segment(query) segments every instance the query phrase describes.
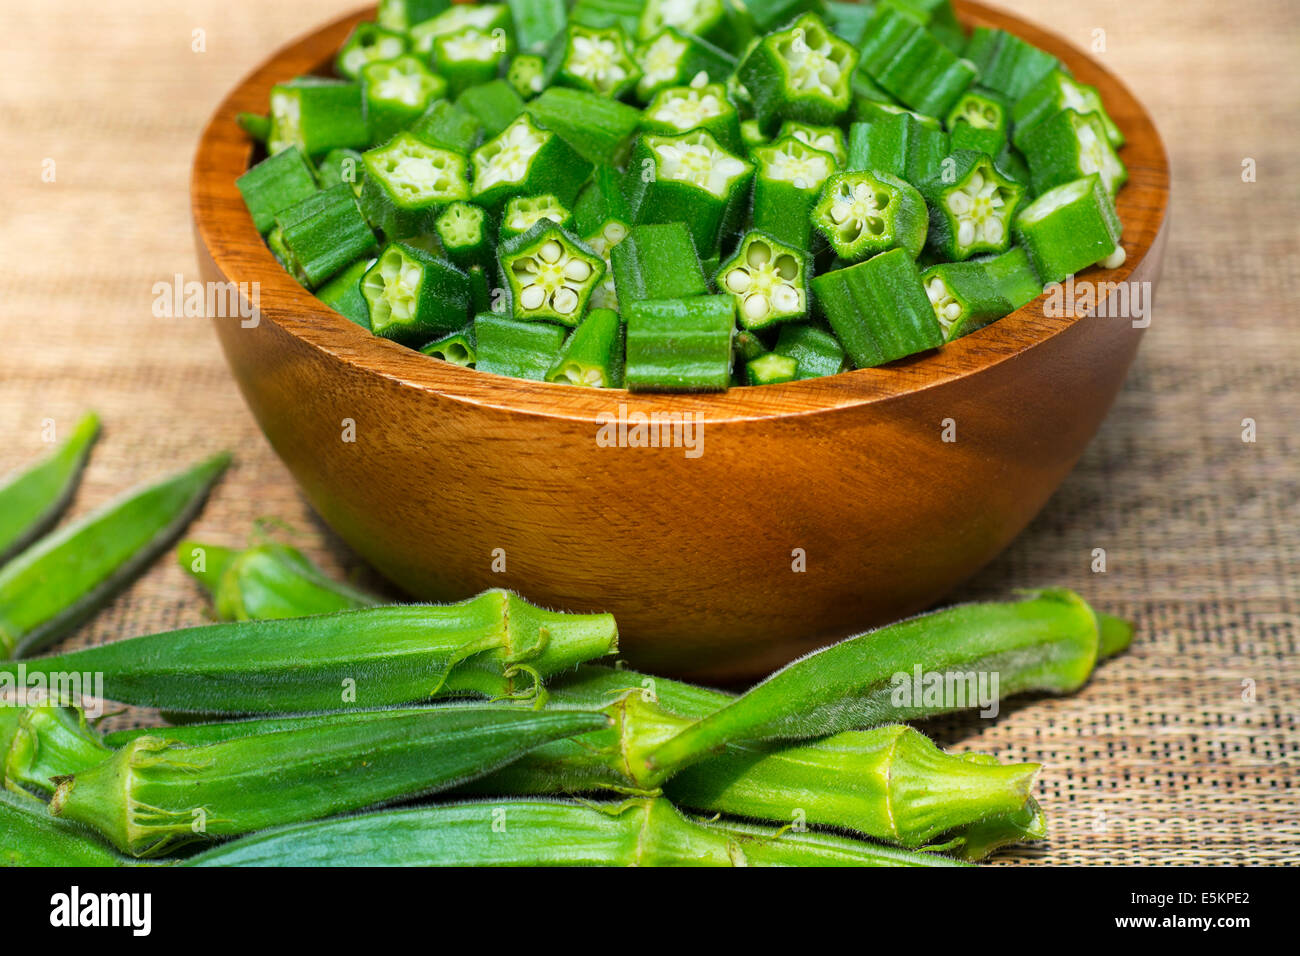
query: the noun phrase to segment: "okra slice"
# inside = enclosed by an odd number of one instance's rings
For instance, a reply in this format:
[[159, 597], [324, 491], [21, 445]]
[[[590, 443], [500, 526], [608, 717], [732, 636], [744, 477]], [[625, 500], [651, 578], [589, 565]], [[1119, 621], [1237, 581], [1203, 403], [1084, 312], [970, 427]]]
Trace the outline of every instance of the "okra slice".
[[486, 138], [495, 137], [507, 128], [520, 114], [524, 108], [523, 100], [510, 84], [502, 78], [465, 90], [456, 101], [457, 105], [478, 119], [482, 126]]
[[957, 18], [950, 0], [882, 0], [887, 5], [892, 6], [917, 20], [954, 52], [961, 53], [966, 46], [966, 35]]
[[578, 324], [586, 309], [592, 294], [606, 271], [603, 259], [573, 235], [548, 220], [543, 220], [523, 234], [501, 242], [498, 253], [502, 283], [509, 293], [512, 314], [516, 319], [534, 321], [551, 321], [572, 327]]
[[1002, 97], [990, 91], [973, 89], [962, 95], [947, 117], [946, 123], [952, 142], [952, 149], [968, 149], [984, 152], [993, 157], [997, 157], [1006, 146], [1010, 124], [1010, 111]]
[[944, 332], [947, 343], [983, 327], [1013, 311], [1012, 305], [1002, 293], [985, 264], [978, 262], [939, 263], [922, 273], [922, 280], [938, 321]]
[[474, 324], [471, 322], [459, 331], [451, 333], [431, 342], [420, 349], [421, 353], [463, 367], [472, 367], [476, 363], [477, 349]]
[[937, 122], [906, 110], [891, 109], [869, 123], [854, 123], [850, 129], [850, 139], [846, 169], [885, 172], [918, 186], [937, 172], [942, 161], [951, 152], [949, 135], [940, 128]]
[[566, 341], [546, 375], [546, 381], [589, 387], [608, 388], [620, 387], [622, 383], [624, 359], [624, 327], [617, 312], [606, 308], [597, 308], [592, 310]]
[[622, 175], [610, 166], [597, 165], [589, 182], [579, 195], [574, 210], [575, 225], [579, 235], [604, 260], [606, 272], [601, 282], [593, 293], [590, 303], [592, 308], [603, 307], [617, 310], [618, 302], [611, 256], [612, 249], [626, 238], [631, 228], [632, 218], [622, 188]]
[[237, 113], [236, 121], [240, 128], [252, 139], [260, 143], [265, 144], [270, 134], [271, 124], [269, 115], [265, 115], [246, 112]]
[[462, 154], [431, 146], [407, 132], [401, 132], [383, 146], [368, 151], [363, 155], [366, 173], [361, 196], [361, 207], [368, 221], [391, 239], [405, 238], [433, 232], [439, 212], [450, 202], [468, 199], [470, 192], [467, 162]]
[[523, 100], [530, 100], [546, 88], [546, 60], [538, 54], [519, 54], [512, 60], [506, 74], [506, 79]]
[[636, 301], [623, 306], [627, 324], [625, 385], [631, 391], [693, 392], [725, 390], [731, 382], [732, 342], [736, 322], [734, 300], [726, 294], [685, 298]]
[[499, 235], [502, 240], [523, 234], [544, 220], [552, 222], [568, 231], [573, 231], [573, 216], [554, 195], [546, 194], [538, 196], [512, 198], [506, 205], [502, 216]]
[[1052, 55], [1001, 29], [978, 27], [971, 34], [964, 54], [977, 68], [981, 85], [1002, 94], [1014, 103], [1032, 89], [1053, 71], [1063, 69], [1060, 61]]
[[359, 199], [362, 182], [364, 178], [364, 161], [361, 153], [351, 149], [334, 149], [325, 154], [317, 164], [315, 172], [316, 180], [321, 190], [345, 183]]
[[566, 0], [506, 0], [510, 10], [514, 34], [520, 49], [527, 51], [542, 51], [564, 30], [567, 19]]
[[637, 47], [634, 55], [641, 73], [637, 86], [637, 94], [642, 102], [648, 102], [656, 93], [667, 87], [687, 85], [702, 72], [710, 82], [722, 82], [732, 74], [736, 66], [736, 59], [731, 53], [699, 37], [667, 25]]
[[1108, 140], [1101, 118], [1093, 113], [1082, 114], [1068, 108], [1040, 122], [1020, 139], [1020, 147], [1028, 161], [1035, 193], [1041, 194], [1055, 187], [1092, 174], [1099, 175], [1108, 192], [1114, 197], [1127, 180], [1127, 170]]
[[915, 262], [904, 249], [894, 249], [857, 264], [812, 278], [812, 290], [842, 346], [858, 368], [873, 367], [940, 346], [944, 343], [944, 334], [927, 295]]
[[369, 307], [361, 290], [360, 281], [368, 270], [375, 262], [374, 258], [364, 257], [350, 265], [316, 291], [316, 297], [324, 304], [332, 308], [357, 325], [370, 331]]
[[548, 63], [548, 75], [552, 83], [578, 89], [616, 99], [634, 87], [640, 78], [640, 70], [632, 54], [628, 39], [620, 28], [597, 29], [571, 23], [567, 28], [563, 41], [558, 44]]
[[646, 0], [639, 19], [636, 39], [644, 42], [656, 37], [666, 28], [672, 27], [683, 33], [712, 40], [716, 40], [726, 33], [728, 25], [727, 11], [724, 0]]
[[373, 233], [362, 214], [351, 188], [343, 184], [318, 192], [281, 212], [276, 218], [279, 242], [287, 259], [286, 265], [299, 281], [309, 289], [315, 289], [358, 258], [371, 254], [378, 245]]
[[812, 224], [826, 239], [839, 258], [847, 262], [856, 262], [889, 249], [900, 248], [913, 258], [918, 256], [925, 244], [928, 227], [928, 215], [925, 201], [917, 190], [905, 181], [887, 173], [861, 170], [835, 174], [829, 178], [812, 213]]
[[810, 216], [825, 182], [836, 169], [836, 160], [830, 153], [819, 150], [792, 135], [787, 135], [770, 145], [752, 149], [751, 156], [757, 168], [754, 180], [752, 216], [754, 227], [784, 242], [806, 250], [811, 249], [812, 226]]
[[697, 250], [703, 258], [715, 253], [723, 236], [739, 217], [748, 198], [748, 188], [753, 172], [752, 164], [723, 149], [706, 130], [695, 130], [678, 136], [642, 135], [633, 151], [628, 180], [628, 203], [636, 223], [687, 222]]
[[483, 134], [483, 125], [476, 116], [452, 102], [444, 99], [439, 99], [432, 102], [423, 114], [410, 125], [408, 132], [423, 142], [437, 148], [451, 150], [468, 156], [479, 144]]
[[407, 33], [413, 52], [430, 56], [437, 37], [471, 27], [490, 35], [494, 34], [508, 41], [512, 34], [511, 10], [503, 3], [483, 3], [479, 4], [454, 4], [436, 15], [411, 27]]
[[278, 213], [317, 192], [317, 183], [311, 167], [299, 148], [291, 146], [262, 160], [237, 179], [236, 183], [255, 225], [260, 233], [265, 234], [273, 227]]
[[645, 299], [675, 299], [708, 294], [709, 290], [691, 234], [683, 222], [635, 225], [625, 238], [609, 251], [618, 303], [624, 304]]
[[432, 101], [446, 95], [448, 87], [447, 80], [431, 72], [421, 59], [413, 55], [404, 55], [391, 60], [369, 63], [362, 68], [360, 76], [365, 98], [366, 112], [371, 132], [371, 141], [377, 144], [386, 143], [394, 135], [411, 124], [424, 113]]
[[920, 190], [929, 204], [930, 215], [929, 248], [949, 261], [961, 261], [979, 253], [998, 253], [1007, 249], [1011, 241], [1011, 223], [1024, 195], [1024, 188], [1000, 173], [987, 155], [970, 151], [957, 151], [941, 163], [941, 171], [920, 185]]
[[452, 263], [465, 270], [474, 265], [487, 266], [493, 261], [494, 250], [490, 235], [490, 225], [486, 212], [480, 207], [469, 202], [458, 201], [450, 204], [441, 213], [435, 223], [435, 230], [443, 249]]
[[432, 41], [432, 61], [435, 68], [446, 81], [449, 95], [455, 97], [467, 89], [495, 80], [507, 59], [507, 44], [503, 36], [490, 34], [471, 25], [459, 30], [438, 35]]
[[1019, 309], [1037, 297], [1043, 290], [1042, 282], [1033, 268], [1026, 251], [1022, 246], [1015, 246], [998, 256], [988, 257], [981, 260], [1003, 296], [1008, 300], [1013, 310]]
[[415, 26], [447, 10], [451, 4], [451, 0], [380, 0], [376, 14], [376, 22], [385, 29], [400, 33], [407, 33]]
[[476, 343], [476, 370], [515, 378], [543, 381], [554, 362], [565, 339], [565, 328], [544, 322], [518, 320], [492, 313], [479, 314], [474, 320], [474, 332]]
[[568, 22], [575, 23], [590, 27], [605, 28], [617, 26], [629, 37], [636, 37], [639, 18], [643, 7], [643, 0], [576, 0], [569, 9], [567, 14]]
[[735, 299], [736, 312], [742, 327], [749, 330], [766, 328], [780, 323], [805, 318], [808, 311], [808, 281], [811, 271], [810, 257], [801, 249], [784, 243], [772, 236], [754, 230], [744, 237], [734, 255], [721, 265], [716, 275], [717, 289]]
[[746, 383], [753, 386], [780, 384], [796, 380], [798, 371], [798, 362], [795, 358], [769, 353], [748, 362], [745, 368]]
[[797, 379], [806, 379], [837, 374], [844, 370], [846, 359], [844, 349], [832, 333], [815, 325], [807, 323], [791, 323], [782, 326], [773, 353], [795, 359], [798, 365]]
[[1015, 218], [1015, 231], [1018, 242], [1023, 245], [1040, 280], [1046, 284], [1060, 282], [1082, 269], [1114, 256], [1122, 263], [1123, 256], [1119, 244], [1121, 225], [1112, 200], [1099, 175], [1094, 174], [1051, 189], [1037, 198]]
[[598, 94], [562, 87], [550, 87], [528, 104], [526, 110], [529, 116], [542, 127], [556, 133], [582, 157], [592, 163], [615, 166], [624, 164], [631, 141], [642, 120], [641, 112], [628, 105]]
[[816, 14], [803, 14], [788, 29], [765, 36], [741, 64], [737, 74], [752, 98], [756, 117], [765, 132], [775, 132], [784, 121], [792, 120], [821, 125], [833, 124], [846, 114], [852, 102], [851, 76], [858, 63], [858, 52], [851, 46], [831, 33]]
[[847, 144], [844, 132], [839, 126], [823, 126], [791, 121], [783, 123], [775, 138], [777, 140], [790, 136], [810, 147], [833, 155], [837, 167], [843, 167], [847, 159]]
[[267, 154], [274, 154], [290, 146], [298, 146], [307, 157], [315, 157], [336, 148], [364, 148], [370, 144], [369, 125], [364, 114], [362, 86], [358, 83], [348, 83], [314, 77], [301, 77], [293, 81], [273, 87], [270, 96], [270, 130], [267, 141]]
[[740, 152], [743, 147], [740, 131], [740, 118], [736, 109], [727, 98], [723, 84], [694, 84], [690, 86], [668, 87], [656, 94], [646, 109], [641, 124], [643, 129], [649, 132], [669, 135], [682, 133], [699, 128], [707, 130], [722, 147], [732, 152]]
[[525, 114], [518, 117], [499, 135], [485, 143], [472, 154], [474, 173], [472, 194], [475, 201], [489, 210], [499, 210], [512, 196], [554, 194], [562, 203], [571, 204], [591, 171], [593, 165], [583, 158], [555, 132], [538, 126]]
[[757, 120], [751, 118], [743, 121], [741, 125], [741, 135], [742, 143], [746, 151], [750, 154], [757, 147], [768, 144], [771, 140], [763, 132]]
[[824, 17], [828, 27], [835, 35], [848, 42], [856, 48], [862, 43], [869, 22], [874, 13], [874, 6], [850, 0], [843, 2], [839, 0], [828, 0], [824, 4]]
[[467, 276], [448, 262], [436, 258], [422, 250], [400, 242], [388, 244], [361, 280], [361, 289], [368, 305], [372, 330], [376, 335], [416, 347], [443, 333], [458, 329], [465, 323], [469, 308], [469, 285]]
[[342, 76], [355, 80], [359, 78], [364, 67], [371, 63], [398, 58], [407, 51], [408, 41], [402, 33], [375, 22], [363, 22], [357, 25], [345, 41], [335, 60], [335, 71]]
[[957, 55], [911, 16], [890, 5], [878, 4], [872, 20], [868, 25], [861, 49], [861, 68], [869, 74], [878, 85], [906, 106], [929, 116], [946, 116], [957, 100], [972, 84], [979, 73], [974, 63]]

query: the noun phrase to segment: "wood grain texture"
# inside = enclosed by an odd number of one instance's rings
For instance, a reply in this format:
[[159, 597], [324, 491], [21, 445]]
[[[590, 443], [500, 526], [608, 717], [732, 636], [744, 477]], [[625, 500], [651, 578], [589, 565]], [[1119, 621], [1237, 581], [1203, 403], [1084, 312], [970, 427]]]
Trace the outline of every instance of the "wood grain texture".
[[[366, 559], [414, 595], [436, 599], [458, 598], [490, 586], [508, 586], [553, 607], [612, 610], [620, 621], [625, 657], [639, 666], [698, 678], [731, 679], [756, 675], [838, 636], [916, 611], [934, 602], [1000, 552], [1037, 512], [1076, 462], [1119, 390], [1142, 333], [1126, 318], [1044, 316], [1042, 300], [932, 355], [826, 379], [706, 396], [639, 396], [512, 380], [449, 366], [369, 335], [318, 303], [277, 265], [252, 226], [233, 182], [251, 155], [234, 114], [264, 109], [271, 84], [325, 65], [362, 12], [335, 23], [283, 50], [239, 85], [217, 111], [203, 135], [194, 164], [192, 199], [201, 266], [206, 279], [259, 283], [261, 322], [249, 330], [234, 319], [215, 320], [228, 361], [261, 427], [323, 518]], [[1163, 144], [1142, 107], [1118, 80], [1050, 34], [973, 2], [958, 5], [967, 25], [1001, 25], [1062, 57], [1081, 81], [1096, 85], [1130, 142], [1122, 152], [1131, 180], [1118, 199], [1128, 263], [1099, 279], [1156, 283], [1163, 254], [1169, 176]], [[699, 414], [704, 453], [689, 459], [680, 448], [608, 448], [596, 442], [601, 415], [617, 414], [626, 412]], [[942, 441], [944, 419], [955, 421], [956, 442]], [[806, 572], [792, 570], [794, 550], [806, 552]], [[493, 571], [496, 549], [505, 556], [505, 572]], [[355, 441], [344, 441], [346, 421], [355, 422]]]

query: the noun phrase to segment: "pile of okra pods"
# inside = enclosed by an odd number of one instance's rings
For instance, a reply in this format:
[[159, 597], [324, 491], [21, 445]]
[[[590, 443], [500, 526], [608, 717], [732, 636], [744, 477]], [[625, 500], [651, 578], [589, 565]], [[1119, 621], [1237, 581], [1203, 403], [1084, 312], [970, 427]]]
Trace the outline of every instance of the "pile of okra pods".
[[448, 362], [517, 378], [644, 391], [706, 391], [803, 379], [879, 365], [941, 346], [1022, 307], [1050, 284], [1095, 264], [1115, 269], [1124, 259], [1114, 198], [1128, 176], [1117, 152], [1124, 140], [1093, 87], [1077, 83], [1057, 58], [1000, 29], [961, 30], [948, 0], [881, 0], [873, 5], [820, 0], [540, 0], [451, 5], [448, 0], [381, 0], [376, 21], [359, 24], [336, 56], [337, 77], [301, 76], [273, 88], [269, 116], [241, 115], [241, 123], [268, 154], [238, 181], [252, 218], [285, 268], [325, 303], [374, 333]]

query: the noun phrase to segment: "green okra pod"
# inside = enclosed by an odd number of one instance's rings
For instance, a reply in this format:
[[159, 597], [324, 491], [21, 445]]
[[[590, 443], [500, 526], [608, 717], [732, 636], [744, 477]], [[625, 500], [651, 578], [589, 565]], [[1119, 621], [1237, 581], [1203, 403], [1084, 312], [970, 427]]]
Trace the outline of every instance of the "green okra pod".
[[637, 84], [637, 94], [642, 102], [648, 102], [660, 89], [688, 84], [701, 72], [712, 82], [725, 81], [735, 69], [736, 60], [733, 54], [697, 36], [668, 24], [638, 46], [635, 55], [641, 74]]
[[495, 80], [507, 60], [510, 50], [504, 36], [490, 34], [471, 25], [458, 30], [440, 35], [433, 39], [432, 50], [433, 63], [438, 75], [445, 78], [448, 96], [456, 97], [466, 90]]
[[[299, 282], [310, 289], [315, 289], [360, 258], [370, 256], [377, 248], [377, 242], [358, 205], [354, 191], [349, 185], [341, 184], [315, 193], [277, 214], [275, 231], [287, 267]], [[267, 242], [275, 248], [270, 235]]]
[[136, 857], [156, 857], [189, 843], [240, 835], [270, 826], [320, 818], [443, 791], [501, 767], [540, 744], [594, 730], [609, 722], [603, 715], [568, 711], [539, 711], [510, 707], [453, 706], [367, 719], [339, 717], [327, 723], [196, 746], [174, 743], [162, 735], [137, 737], [98, 766], [60, 778], [49, 812], [94, 828], [120, 850]]
[[544, 50], [553, 39], [564, 30], [566, 22], [566, 0], [506, 0], [512, 16], [512, 24], [519, 47], [524, 50]]
[[79, 825], [50, 816], [43, 802], [0, 790], [0, 832], [5, 836], [0, 842], [0, 867], [113, 867], [130, 865], [131, 861], [117, 853], [95, 835]]
[[238, 178], [236, 184], [258, 231], [264, 234], [274, 226], [279, 213], [316, 193], [318, 188], [315, 174], [301, 151], [295, 146], [290, 146], [264, 159]]
[[555, 132], [584, 159], [598, 166], [621, 165], [626, 159], [629, 147], [641, 121], [641, 113], [631, 106], [594, 93], [559, 87], [550, 87], [527, 104], [526, 113], [541, 127]]
[[146, 568], [174, 540], [200, 510], [210, 490], [230, 462], [229, 454], [221, 454], [157, 483], [130, 492], [40, 540], [0, 569], [0, 657], [17, 657], [60, 639], [92, 614]]
[[363, 257], [344, 269], [317, 290], [316, 295], [321, 302], [337, 311], [358, 326], [367, 330], [372, 330], [369, 311], [369, 307], [361, 288], [361, 281], [366, 273], [376, 260], [368, 257]]
[[407, 132], [429, 146], [468, 155], [478, 146], [483, 134], [483, 126], [477, 117], [449, 100], [439, 99], [433, 101], [421, 116], [408, 127]]
[[841, 261], [853, 263], [892, 249], [903, 249], [913, 260], [919, 255], [926, 242], [929, 220], [926, 202], [915, 188], [904, 180], [886, 172], [851, 171], [833, 174], [824, 185], [821, 196], [811, 213], [812, 227], [824, 237]]
[[501, 31], [499, 35], [508, 38], [513, 31], [511, 9], [503, 3], [451, 4], [446, 4], [440, 12], [409, 27], [407, 32], [413, 52], [432, 56], [434, 42], [437, 37], [471, 27], [489, 34]]
[[975, 331], [1013, 311], [1011, 303], [1002, 293], [997, 280], [984, 264], [979, 262], [938, 263], [923, 273], [922, 280], [936, 316], [948, 342]]
[[812, 227], [810, 218], [825, 181], [836, 171], [836, 158], [830, 153], [816, 148], [793, 135], [786, 135], [769, 144], [753, 149], [750, 155], [756, 167], [754, 181], [752, 213], [754, 228], [787, 243], [809, 251], [812, 247]]
[[881, 116], [869, 123], [855, 123], [851, 126], [846, 169], [889, 173], [917, 186], [936, 173], [942, 161], [950, 152], [950, 138], [935, 120], [906, 110], [882, 107]]
[[[721, 264], [716, 275], [718, 289], [734, 298], [738, 320], [745, 329], [754, 330], [804, 318], [809, 310], [808, 280], [812, 270], [811, 257], [802, 249], [784, 243], [772, 236], [756, 230], [746, 235], [731, 258]], [[769, 366], [784, 364], [767, 361], [767, 374], [776, 371]]]
[[[340, 866], [364, 857], [369, 864], [383, 866], [682, 866], [952, 866], [961, 864], [941, 856], [882, 847], [836, 835], [812, 832], [798, 833], [736, 823], [692, 821], [662, 798], [599, 803], [536, 799], [457, 804], [382, 812], [269, 830], [211, 849], [184, 862], [189, 866]], [[505, 819], [505, 833], [492, 821]]]
[[798, 373], [798, 361], [793, 358], [772, 353], [767, 353], [748, 361], [745, 365], [745, 383], [752, 386], [780, 384], [796, 380]]
[[1001, 253], [1010, 246], [1013, 220], [1024, 196], [1024, 188], [1004, 175], [986, 154], [961, 149], [940, 162], [940, 170], [917, 187], [928, 203], [930, 224], [927, 241], [930, 249], [946, 261], [960, 261], [980, 253]]
[[433, 73], [419, 56], [406, 55], [395, 58], [368, 63], [361, 69], [360, 78], [364, 94], [371, 141], [376, 144], [383, 144], [422, 115], [433, 101], [448, 94], [448, 81], [442, 76]]
[[352, 79], [358, 79], [368, 64], [392, 60], [401, 56], [407, 51], [408, 43], [401, 30], [392, 28], [384, 24], [372, 22], [362, 22], [357, 25], [345, 41], [335, 60], [335, 68], [340, 75]]
[[193, 541], [182, 541], [177, 548], [178, 561], [211, 595], [217, 620], [262, 620], [315, 615], [368, 607], [379, 603], [377, 599], [329, 578], [298, 549], [275, 542], [265, 542], [241, 551]]
[[1106, 131], [1108, 141], [1117, 150], [1125, 144], [1125, 138], [1105, 109], [1099, 92], [1096, 87], [1077, 82], [1061, 69], [1056, 69], [1014, 102], [1011, 113], [1015, 125], [1013, 140], [1017, 146], [1021, 146], [1021, 141], [1037, 124], [1063, 110], [1070, 109], [1082, 114], [1094, 113], [1099, 116]]
[[603, 308], [592, 309], [564, 344], [546, 376], [547, 381], [591, 387], [608, 388], [620, 387], [623, 379], [625, 328], [616, 311]]
[[361, 279], [360, 288], [368, 307], [371, 328], [374, 334], [416, 347], [439, 335], [464, 326], [470, 306], [470, 289], [467, 275], [449, 263], [407, 243], [395, 242], [387, 245]]
[[589, 301], [605, 272], [604, 260], [571, 233], [544, 218], [523, 234], [505, 239], [497, 249], [502, 286], [508, 290], [510, 308], [514, 318], [523, 321], [548, 321], [576, 328], [585, 312]]
[[78, 485], [91, 450], [100, 433], [100, 420], [96, 414], [90, 412], [77, 422], [71, 434], [54, 452], [38, 463], [5, 479], [0, 485], [0, 566], [47, 531], [67, 507]]
[[72, 706], [43, 706], [20, 707], [0, 705], [0, 767], [4, 789], [13, 792], [24, 792], [44, 798], [51, 797], [56, 786], [53, 778], [99, 765], [114, 752], [88, 727], [81, 711]]
[[732, 344], [736, 320], [734, 299], [727, 294], [671, 299], [649, 299], [632, 302], [624, 308], [627, 325], [625, 383], [631, 391], [712, 391], [725, 389], [730, 382], [733, 353]]
[[451, 6], [451, 0], [380, 0], [376, 13], [376, 24], [388, 30], [399, 33], [406, 34], [414, 27], [446, 11]]
[[524, 111], [524, 101], [511, 85], [504, 79], [497, 80], [467, 89], [456, 99], [456, 105], [476, 118], [482, 124], [484, 138], [497, 137]]
[[1122, 228], [1112, 200], [1099, 175], [1094, 174], [1057, 187], [1039, 196], [1018, 215], [1015, 221], [1016, 238], [1025, 248], [1036, 273], [1044, 284], [1060, 282], [1084, 268], [1099, 263], [1107, 267], [1115, 267], [1123, 262], [1124, 254], [1119, 242]]
[[373, 227], [380, 230], [391, 240], [433, 232], [439, 212], [449, 203], [469, 199], [468, 164], [464, 154], [431, 146], [408, 132], [400, 132], [382, 146], [364, 153], [365, 175], [360, 200], [361, 210]]
[[1094, 113], [1080, 113], [1068, 108], [1040, 122], [1022, 137], [1018, 145], [1028, 161], [1036, 194], [1041, 194], [1055, 187], [1092, 174], [1098, 174], [1111, 196], [1115, 196], [1127, 180], [1127, 170], [1107, 138], [1101, 117]]
[[546, 87], [545, 73], [546, 61], [542, 56], [535, 54], [519, 54], [513, 58], [506, 72], [506, 79], [524, 101], [530, 100], [542, 92]]
[[475, 150], [472, 156], [474, 169], [472, 193], [475, 202], [495, 213], [513, 196], [554, 194], [565, 206], [572, 204], [591, 171], [592, 164], [579, 155], [558, 133], [541, 127], [525, 114], [517, 117], [507, 128]]
[[570, 87], [617, 100], [634, 87], [640, 78], [640, 70], [633, 55], [631, 43], [619, 27], [595, 28], [570, 22], [563, 37], [558, 39], [548, 60], [547, 73], [550, 83]]
[[[365, 709], [452, 696], [537, 696], [543, 680], [575, 665], [611, 653], [617, 646], [617, 629], [610, 615], [571, 615], [537, 608], [510, 592], [495, 589], [454, 604], [378, 607], [305, 618], [222, 623], [145, 636], [24, 662], [26, 673], [48, 675], [68, 671], [102, 673], [106, 698], [178, 712], [219, 713], [281, 713]], [[15, 664], [0, 665], [0, 678], [15, 679]]]
[[682, 298], [707, 294], [709, 290], [692, 237], [684, 222], [638, 224], [628, 232], [625, 238], [614, 246], [609, 253], [618, 300], [623, 306], [639, 300]]
[[1043, 286], [1032, 266], [1027, 253], [1022, 246], [1014, 246], [1006, 252], [999, 255], [978, 260], [985, 268], [993, 280], [1000, 294], [1008, 300], [1012, 310], [1019, 309], [1042, 293]]
[[492, 265], [494, 253], [493, 243], [490, 234], [491, 227], [489, 218], [483, 209], [475, 204], [457, 201], [450, 204], [441, 213], [435, 223], [435, 230], [443, 247], [453, 264], [462, 269], [468, 269], [476, 265], [483, 267]]
[[881, 87], [904, 105], [923, 114], [938, 117], [946, 116], [957, 100], [974, 81], [979, 72], [970, 60], [961, 58], [911, 16], [889, 5], [877, 4], [875, 15], [867, 27], [860, 54], [861, 68]]
[[538, 196], [515, 197], [508, 201], [502, 213], [499, 235], [499, 239], [503, 240], [524, 234], [544, 220], [550, 221], [565, 230], [572, 231], [574, 226], [572, 213], [562, 205], [555, 196], [548, 194]]
[[806, 13], [794, 20], [788, 28], [763, 37], [739, 66], [737, 75], [752, 98], [757, 121], [765, 132], [773, 133], [787, 120], [823, 125], [837, 122], [847, 113], [852, 101], [851, 77], [858, 64], [858, 52], [849, 44], [831, 33], [817, 14]]
[[707, 129], [722, 147], [733, 152], [739, 152], [743, 145], [740, 130], [740, 115], [727, 98], [725, 86], [720, 83], [666, 87], [659, 91], [647, 106], [641, 124], [645, 131], [666, 135], [675, 135], [699, 128]]
[[845, 351], [831, 332], [810, 323], [790, 323], [782, 326], [776, 346], [773, 350], [775, 354], [795, 358], [798, 365], [796, 378], [804, 379], [837, 374], [845, 369]]
[[1045, 79], [1052, 72], [1061, 69], [1061, 63], [1056, 57], [1001, 29], [978, 27], [972, 32], [963, 55], [976, 66], [981, 85], [1001, 94], [1014, 103]]
[[555, 363], [565, 339], [565, 328], [547, 322], [520, 320], [493, 313], [484, 313], [475, 317], [473, 324], [476, 343], [476, 367], [478, 371], [524, 379], [542, 381]]
[[469, 367], [475, 365], [477, 358], [477, 349], [474, 325], [472, 321], [459, 331], [448, 334], [422, 347], [420, 351], [425, 354], [462, 367]]
[[275, 86], [270, 94], [270, 124], [266, 147], [268, 154], [275, 154], [290, 146], [296, 146], [309, 158], [314, 158], [336, 148], [365, 148], [370, 143], [370, 130], [365, 116], [363, 92], [360, 84], [308, 76]]

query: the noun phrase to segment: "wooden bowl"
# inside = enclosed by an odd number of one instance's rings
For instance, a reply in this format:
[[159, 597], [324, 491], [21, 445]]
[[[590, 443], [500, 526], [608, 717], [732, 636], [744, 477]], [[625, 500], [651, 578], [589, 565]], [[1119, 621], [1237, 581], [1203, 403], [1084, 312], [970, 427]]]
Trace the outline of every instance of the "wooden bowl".
[[[753, 677], [835, 638], [925, 609], [994, 557], [1026, 526], [1078, 460], [1121, 386], [1142, 334], [1129, 318], [1047, 316], [1043, 297], [993, 325], [923, 357], [827, 378], [699, 396], [642, 395], [515, 380], [444, 364], [367, 333], [321, 304], [282, 270], [260, 239], [234, 186], [252, 151], [234, 119], [239, 111], [264, 112], [272, 84], [324, 68], [364, 11], [336, 22], [282, 49], [227, 96], [203, 133], [193, 168], [192, 203], [204, 280], [260, 284], [260, 324], [246, 329], [236, 317], [215, 322], [227, 359], [260, 426], [322, 517], [364, 558], [414, 597], [455, 600], [496, 585], [515, 589], [534, 601], [565, 609], [613, 611], [628, 661], [661, 673], [721, 681]], [[1168, 168], [1163, 145], [1149, 117], [1131, 93], [1101, 67], [1048, 32], [974, 2], [957, 5], [965, 24], [1004, 27], [1062, 58], [1081, 81], [1098, 86], [1129, 143], [1121, 153], [1131, 177], [1118, 199], [1128, 262], [1099, 280], [1155, 283], [1164, 250]], [[624, 422], [654, 413], [699, 416], [700, 455], [679, 447], [609, 447], [600, 427], [621, 412]]]

